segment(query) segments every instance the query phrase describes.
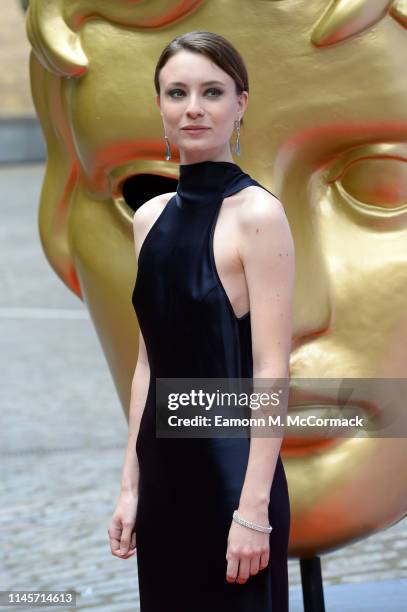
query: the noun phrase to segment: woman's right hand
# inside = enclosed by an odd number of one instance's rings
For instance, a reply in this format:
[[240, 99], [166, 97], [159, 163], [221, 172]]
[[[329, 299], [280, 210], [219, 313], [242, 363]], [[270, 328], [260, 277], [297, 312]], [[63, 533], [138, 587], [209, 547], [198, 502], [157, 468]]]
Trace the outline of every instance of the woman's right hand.
[[109, 540], [111, 551], [113, 555], [123, 559], [129, 558], [135, 554], [136, 550], [136, 542], [135, 523], [138, 501], [138, 495], [132, 492], [121, 492], [118, 500], [117, 505], [108, 528]]

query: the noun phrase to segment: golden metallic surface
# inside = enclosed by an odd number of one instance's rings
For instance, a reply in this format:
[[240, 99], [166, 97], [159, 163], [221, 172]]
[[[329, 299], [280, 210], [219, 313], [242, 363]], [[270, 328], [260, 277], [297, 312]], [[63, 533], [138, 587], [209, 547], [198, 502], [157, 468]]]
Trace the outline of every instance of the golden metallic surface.
[[[291, 378], [407, 378], [407, 163], [406, 1], [329, 0], [218, 0], [186, 1], [30, 0], [26, 29], [33, 48], [30, 65], [33, 100], [47, 141], [48, 157], [40, 203], [39, 226], [44, 251], [57, 274], [88, 306], [125, 412], [129, 412], [130, 386], [137, 353], [137, 323], [130, 300], [136, 273], [131, 221], [133, 212], [122, 193], [124, 180], [145, 173], [177, 179], [177, 147], [172, 147], [172, 161], [164, 161], [164, 135], [153, 84], [154, 68], [163, 47], [176, 35], [196, 29], [215, 31], [229, 39], [243, 55], [250, 75], [250, 98], [241, 135], [242, 154], [236, 163], [279, 197], [284, 204], [297, 248], [293, 348], [290, 361]], [[330, 440], [324, 445], [314, 440], [285, 438], [282, 453], [289, 484], [292, 513], [290, 555], [308, 555], [331, 550], [392, 524], [406, 514], [407, 457], [405, 438], [352, 437]], [[385, 401], [377, 409], [385, 412]], [[400, 408], [406, 413], [403, 397]]]
[[379, 22], [388, 12], [402, 23], [405, 25], [405, 18], [407, 14], [405, 1], [401, 2], [395, 2], [392, 0], [333, 0], [329, 5], [314, 29], [312, 37], [312, 42], [319, 46], [334, 44], [355, 35]]

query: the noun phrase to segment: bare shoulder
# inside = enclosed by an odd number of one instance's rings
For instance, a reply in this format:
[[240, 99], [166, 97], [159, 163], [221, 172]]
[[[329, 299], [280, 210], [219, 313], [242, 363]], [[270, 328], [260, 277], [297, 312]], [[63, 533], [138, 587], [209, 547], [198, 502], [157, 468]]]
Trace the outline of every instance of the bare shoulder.
[[240, 231], [246, 234], [250, 234], [254, 231], [258, 232], [261, 227], [269, 232], [274, 228], [274, 232], [288, 228], [287, 217], [282, 203], [278, 198], [268, 191], [257, 185], [251, 185], [241, 190], [240, 204], [238, 208], [238, 223]]
[[153, 222], [154, 218], [158, 216], [169, 200], [176, 192], [171, 193], [166, 193], [157, 195], [143, 203], [135, 212], [133, 216], [133, 226], [135, 230], [142, 231], [144, 226], [149, 225], [151, 221]]
[[271, 224], [275, 226], [281, 224], [285, 224], [287, 220], [283, 204], [278, 198], [262, 187], [255, 185], [251, 185], [242, 190], [242, 195], [240, 205], [238, 210], [239, 224], [242, 230], [247, 231], [261, 224]]
[[253, 185], [242, 190], [242, 196], [237, 214], [240, 239], [238, 250], [243, 262], [256, 256], [255, 253], [267, 252], [271, 253], [283, 250], [292, 258], [294, 257], [294, 241], [283, 204], [278, 198], [262, 187]]
[[133, 229], [136, 252], [138, 252], [145, 237], [152, 226], [155, 222], [170, 199], [176, 192], [171, 193], [166, 193], [157, 195], [143, 203], [135, 212], [133, 216]]

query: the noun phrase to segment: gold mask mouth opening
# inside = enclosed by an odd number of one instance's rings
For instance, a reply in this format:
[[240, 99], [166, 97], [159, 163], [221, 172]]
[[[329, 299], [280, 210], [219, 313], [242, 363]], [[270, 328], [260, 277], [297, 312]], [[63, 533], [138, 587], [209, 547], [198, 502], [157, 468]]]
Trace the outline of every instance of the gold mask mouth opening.
[[155, 172], [150, 169], [140, 168], [139, 172], [132, 172], [124, 177], [118, 178], [112, 183], [112, 199], [116, 209], [120, 216], [127, 224], [132, 223], [134, 212], [139, 208], [147, 201], [159, 195], [176, 191], [178, 178], [169, 173]]

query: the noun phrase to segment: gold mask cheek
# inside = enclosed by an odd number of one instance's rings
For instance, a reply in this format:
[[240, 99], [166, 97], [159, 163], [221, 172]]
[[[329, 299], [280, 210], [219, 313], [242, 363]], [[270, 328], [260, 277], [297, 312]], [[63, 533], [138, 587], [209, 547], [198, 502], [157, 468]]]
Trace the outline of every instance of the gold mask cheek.
[[[71, 198], [75, 190], [80, 171], [80, 167], [74, 155], [71, 138], [62, 109], [60, 93], [61, 78], [47, 71], [32, 52], [30, 58], [30, 71], [32, 95], [37, 114], [41, 123], [47, 146], [47, 161], [41, 194], [39, 210], [39, 228], [42, 245], [49, 262], [57, 274], [70, 289], [80, 297], [81, 291], [73, 262], [68, 230]], [[58, 115], [62, 120], [56, 121]], [[65, 135], [64, 139], [61, 134]]]
[[[248, 65], [253, 92], [245, 117], [246, 130], [242, 129], [242, 168], [282, 198], [296, 242], [297, 272], [292, 376], [324, 377], [405, 376], [404, 348], [407, 335], [405, 313], [405, 227], [401, 221], [374, 218], [367, 222], [357, 204], [370, 204], [384, 189], [377, 183], [369, 196], [366, 176], [386, 176], [390, 185], [401, 185], [406, 170], [362, 168], [354, 158], [347, 171], [336, 173], [335, 162], [346, 153], [373, 141], [385, 147], [368, 154], [381, 158], [387, 147], [406, 142], [406, 91], [400, 91], [404, 36], [401, 3], [393, 3], [391, 11], [362, 26], [350, 11], [340, 12], [345, 3], [310, 2], [290, 12], [285, 2], [266, 2], [254, 13], [246, 0], [192, 4], [189, 15], [160, 30], [155, 20], [164, 16], [145, 12], [143, 7], [160, 7], [160, 2], [140, 4], [131, 16], [125, 3], [103, 2], [99, 19], [82, 21], [80, 37], [72, 34], [80, 25], [80, 9], [91, 13], [93, 2], [53, 3], [49, 14], [41, 12], [41, 3], [30, 0], [29, 37], [37, 54], [30, 61], [33, 98], [47, 140], [48, 158], [40, 206], [40, 233], [46, 255], [58, 275], [88, 306], [126, 414], [129, 406], [130, 383], [137, 353], [137, 323], [129, 300], [136, 272], [130, 207], [116, 205], [120, 181], [141, 171], [174, 176], [174, 165], [165, 163], [163, 132], [152, 82], [153, 68], [162, 48], [177, 33], [195, 29], [219, 31], [237, 45]], [[405, 488], [406, 452], [402, 439], [340, 440], [331, 447], [304, 450], [286, 443], [282, 452], [289, 482], [292, 514], [291, 553], [322, 552], [367, 534], [398, 519], [405, 510], [403, 498]], [[261, 36], [263, 55], [280, 61], [259, 62], [258, 40]], [[375, 40], [365, 35], [375, 25]], [[279, 30], [270, 35], [273, 23], [279, 23]], [[347, 29], [339, 27], [346, 19]]]
[[57, 96], [51, 105], [53, 92], [61, 90], [61, 79], [45, 71], [35, 57], [31, 55], [31, 74], [35, 104], [47, 140], [48, 158], [41, 195], [39, 215], [39, 229], [43, 249], [52, 267], [69, 288], [85, 301], [94, 323], [123, 405], [128, 407], [129, 397], [129, 385], [134, 367], [134, 349], [137, 345], [137, 322], [131, 307], [131, 284], [135, 274], [135, 261], [130, 208], [126, 220], [118, 211], [109, 195], [101, 189], [97, 190], [97, 185], [103, 185], [107, 181], [99, 181], [93, 188], [78, 159], [72, 143], [72, 134], [66, 129], [67, 123]]

